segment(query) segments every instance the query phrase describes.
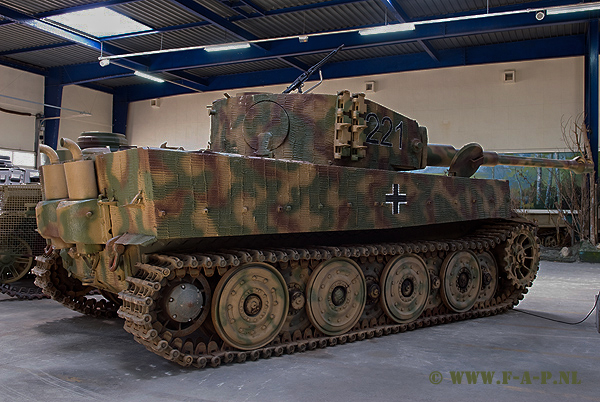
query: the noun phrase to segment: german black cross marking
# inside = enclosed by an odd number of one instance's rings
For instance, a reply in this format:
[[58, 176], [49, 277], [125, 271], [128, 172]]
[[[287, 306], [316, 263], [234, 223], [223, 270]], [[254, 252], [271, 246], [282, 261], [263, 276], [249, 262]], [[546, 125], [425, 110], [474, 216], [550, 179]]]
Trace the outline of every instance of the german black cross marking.
[[392, 194], [386, 194], [385, 203], [392, 205], [392, 214], [400, 214], [400, 205], [407, 205], [407, 198], [406, 194], [400, 193], [399, 190], [399, 184], [393, 184], [392, 190]]

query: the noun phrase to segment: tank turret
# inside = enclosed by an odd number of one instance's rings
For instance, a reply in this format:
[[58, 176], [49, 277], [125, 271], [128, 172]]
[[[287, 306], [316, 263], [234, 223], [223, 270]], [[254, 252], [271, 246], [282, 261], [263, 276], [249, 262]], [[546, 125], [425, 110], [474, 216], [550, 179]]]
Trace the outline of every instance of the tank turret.
[[479, 144], [468, 144], [459, 150], [450, 145], [428, 144], [427, 129], [413, 120], [366, 98], [364, 93], [352, 94], [348, 91], [342, 91], [335, 95], [303, 94], [253, 94], [216, 100], [210, 108], [211, 122], [211, 149], [220, 152], [303, 161], [317, 164], [403, 171], [423, 169], [428, 166], [449, 166], [449, 174], [455, 176], [470, 177], [481, 166], [511, 165], [568, 169], [580, 174], [593, 172], [594, 164], [579, 157], [569, 161], [509, 156], [483, 150]]
[[[80, 312], [104, 316], [117, 313], [125, 321], [124, 328], [150, 351], [184, 366], [213, 366], [338, 344], [451, 321], [500, 313], [517, 304], [538, 273], [539, 243], [534, 225], [516, 217], [511, 208], [510, 192], [506, 181], [469, 178], [480, 166], [500, 163], [571, 168], [579, 173], [592, 170], [590, 162], [578, 160], [567, 162], [508, 157], [484, 151], [474, 143], [457, 150], [452, 146], [428, 145], [427, 130], [412, 119], [357, 94], [342, 91], [334, 95], [304, 94], [250, 94], [217, 100], [210, 106], [211, 130], [210, 150], [188, 151], [170, 148], [136, 148], [87, 154], [80, 152], [74, 142], [62, 141], [78, 159], [43, 170], [45, 181], [55, 174], [67, 187], [35, 207], [39, 233], [53, 245], [36, 261], [37, 282], [51, 297]], [[428, 166], [449, 166], [449, 176], [432, 175], [418, 171]], [[93, 288], [100, 290], [107, 300], [84, 297]]]

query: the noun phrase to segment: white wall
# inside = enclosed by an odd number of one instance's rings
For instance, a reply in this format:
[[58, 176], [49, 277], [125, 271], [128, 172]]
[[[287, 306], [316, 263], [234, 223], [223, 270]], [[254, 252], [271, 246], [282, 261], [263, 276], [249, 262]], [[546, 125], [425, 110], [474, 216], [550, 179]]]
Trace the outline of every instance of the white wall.
[[[0, 97], [0, 106], [4, 109], [12, 110], [20, 112], [30, 113], [34, 116], [21, 116], [0, 112], [0, 148], [30, 151], [34, 150], [34, 144], [36, 136], [35, 130], [35, 114], [43, 113], [43, 106], [40, 104], [36, 104], [19, 101], [3, 97]], [[43, 103], [44, 91], [44, 77], [42, 76], [7, 67], [0, 66], [0, 95], [3, 95], [36, 102]]]
[[[61, 110], [59, 137], [66, 137], [75, 140], [84, 131], [112, 131], [112, 95], [82, 87], [71, 85], [63, 88], [62, 107], [91, 113], [91, 116], [81, 116], [73, 111]], [[43, 114], [44, 90], [44, 76], [34, 74], [11, 68], [0, 66], [0, 94], [39, 103], [29, 103], [0, 96], [0, 108], [34, 114]], [[34, 116], [21, 116], [0, 112], [0, 148], [29, 151], [33, 151], [36, 138]]]
[[[333, 94], [346, 88], [352, 92], [362, 92], [366, 81], [376, 81], [376, 93], [367, 93], [367, 97], [419, 121], [421, 125], [427, 126], [431, 143], [448, 143], [458, 147], [470, 142], [479, 142], [486, 150], [505, 151], [551, 151], [564, 148], [561, 133], [561, 120], [580, 115], [583, 110], [584, 57], [568, 58], [449, 68], [330, 80], [326, 80], [315, 92]], [[187, 149], [206, 148], [209, 137], [209, 117], [205, 106], [224, 95], [219, 91], [165, 98], [160, 99], [160, 108], [150, 108], [150, 100], [130, 103], [128, 116], [127, 135], [131, 145], [156, 146], [165, 141], [174, 146], [182, 146]], [[237, 91], [228, 91], [231, 95], [245, 91], [281, 92], [287, 85], [247, 88]], [[504, 70], [516, 70], [516, 83], [503, 83], [502, 77]]]
[[112, 107], [113, 95], [79, 86], [73, 85], [63, 87], [62, 107], [64, 108], [91, 113], [91, 116], [82, 116], [76, 113], [70, 111], [62, 110], [59, 131], [59, 138], [64, 137], [76, 140], [79, 135], [85, 131], [91, 131], [112, 132]]

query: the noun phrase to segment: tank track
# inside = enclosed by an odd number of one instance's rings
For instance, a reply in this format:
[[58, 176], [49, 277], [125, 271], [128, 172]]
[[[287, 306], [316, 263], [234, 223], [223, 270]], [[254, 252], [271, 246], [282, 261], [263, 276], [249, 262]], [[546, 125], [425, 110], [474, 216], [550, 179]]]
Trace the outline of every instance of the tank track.
[[[0, 285], [0, 293], [22, 300], [29, 300], [49, 298], [50, 297], [43, 293], [42, 289], [36, 286], [33, 282], [25, 284], [21, 283], [24, 281], [19, 281], [19, 284], [15, 284], [9, 283]], [[26, 279], [29, 281], [32, 279]]]
[[90, 294], [97, 293], [94, 288], [88, 286], [84, 286], [81, 282], [74, 278], [67, 276], [67, 271], [62, 268], [62, 260], [58, 251], [52, 247], [48, 247], [42, 256], [36, 256], [37, 263], [32, 272], [36, 275], [35, 284], [42, 290], [45, 295], [71, 309], [80, 313], [90, 315], [101, 318], [113, 318], [117, 316], [118, 304], [109, 300], [91, 297]]
[[[340, 247], [314, 247], [285, 249], [237, 250], [207, 254], [150, 254], [145, 256], [145, 262], [136, 264], [138, 271], [135, 276], [126, 278], [129, 288], [118, 295], [124, 301], [117, 315], [125, 320], [124, 329], [133, 335], [136, 341], [158, 355], [184, 366], [207, 367], [217, 367], [225, 363], [242, 362], [341, 344], [457, 321], [502, 313], [516, 305], [523, 297], [532, 281], [518, 282], [509, 277], [514, 270], [515, 259], [507, 253], [511, 246], [512, 238], [524, 231], [533, 234], [535, 228], [520, 223], [502, 222], [485, 225], [467, 237], [456, 240], [441, 240], [387, 244], [355, 245]], [[497, 253], [498, 277], [498, 287], [490, 299], [484, 302], [478, 301], [469, 311], [458, 313], [450, 311], [443, 303], [436, 307], [427, 309], [414, 321], [404, 324], [393, 322], [383, 313], [380, 317], [360, 321], [349, 331], [341, 335], [327, 336], [311, 326], [303, 331], [297, 330], [293, 333], [281, 332], [269, 345], [249, 351], [233, 350], [214, 333], [209, 342], [192, 341], [180, 337], [176, 337], [157, 320], [154, 301], [159, 298], [160, 290], [168, 280], [189, 275], [193, 278], [202, 275], [208, 278], [222, 276], [230, 269], [247, 262], [267, 262], [280, 269], [293, 261], [308, 260], [313, 266], [323, 261], [336, 256], [348, 257], [356, 261], [372, 257], [384, 262], [399, 254], [410, 253], [424, 257], [441, 256], [456, 250], [472, 250], [475, 254], [493, 250]], [[539, 240], [533, 236], [533, 246], [539, 254]]]

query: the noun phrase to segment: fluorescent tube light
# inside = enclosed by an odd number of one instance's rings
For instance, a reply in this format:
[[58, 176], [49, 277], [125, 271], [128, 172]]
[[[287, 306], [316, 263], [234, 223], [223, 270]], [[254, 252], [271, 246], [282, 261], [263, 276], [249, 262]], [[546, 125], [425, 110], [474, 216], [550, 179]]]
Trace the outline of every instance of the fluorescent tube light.
[[588, 11], [600, 10], [600, 2], [594, 2], [592, 3], [583, 3], [565, 6], [553, 7], [547, 9], [545, 14], [550, 15], [561, 14]]
[[375, 27], [363, 29], [359, 31], [359, 35], [369, 35], [387, 33], [406, 31], [410, 31], [415, 29], [415, 23], [399, 23], [397, 24], [393, 24]]
[[163, 79], [146, 74], [139, 71], [134, 71], [134, 74], [137, 76], [160, 83], [163, 83], [164, 81]]
[[250, 44], [247, 42], [242, 42], [240, 43], [234, 43], [222, 45], [216, 45], [204, 47], [207, 52], [231, 50], [249, 48]]

